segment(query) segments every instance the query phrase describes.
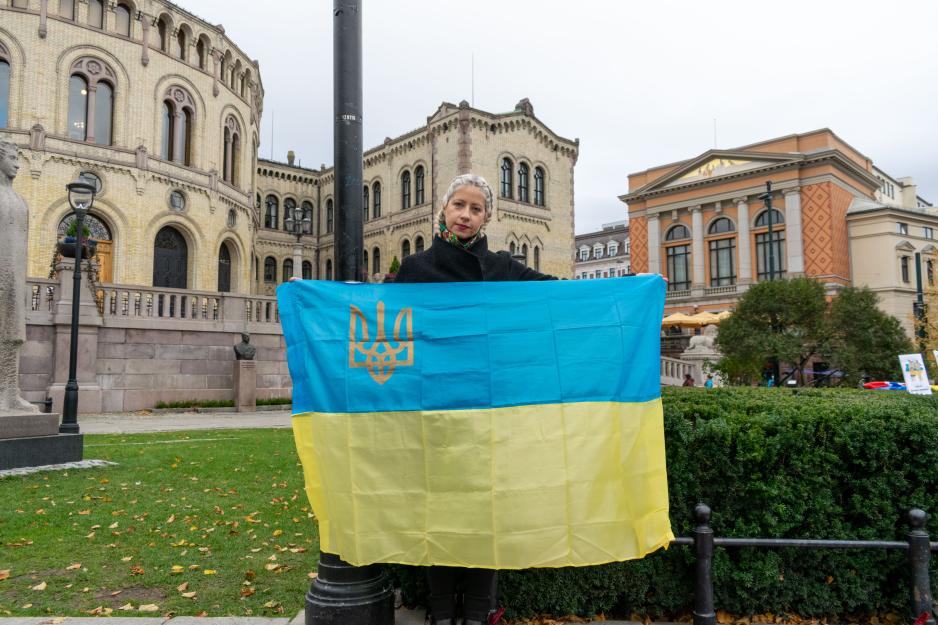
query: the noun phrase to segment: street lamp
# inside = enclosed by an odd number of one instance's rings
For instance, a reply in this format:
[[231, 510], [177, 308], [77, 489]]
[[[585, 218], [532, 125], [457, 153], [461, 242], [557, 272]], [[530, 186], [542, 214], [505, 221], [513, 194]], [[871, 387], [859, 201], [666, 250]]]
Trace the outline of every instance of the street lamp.
[[286, 230], [292, 233], [296, 236], [296, 242], [293, 249], [293, 267], [294, 277], [299, 271], [299, 276], [302, 277], [302, 253], [301, 236], [311, 234], [311, 217], [310, 213], [299, 206], [293, 206], [292, 213], [288, 212], [286, 216], [285, 223]]
[[768, 273], [770, 281], [774, 279], [775, 258], [773, 240], [773, 219], [772, 196], [772, 185], [771, 181], [766, 181], [766, 193], [757, 197], [764, 201], [765, 208], [767, 212], [768, 238]]
[[69, 376], [65, 389], [63, 406], [62, 421], [59, 431], [64, 434], [79, 434], [79, 427], [77, 421], [78, 387], [76, 378], [77, 360], [78, 325], [80, 301], [82, 250], [83, 244], [83, 221], [93, 203], [96, 192], [96, 186], [82, 181], [76, 181], [66, 185], [69, 203], [76, 216], [76, 224], [75, 265], [73, 275], [73, 286], [70, 337]]

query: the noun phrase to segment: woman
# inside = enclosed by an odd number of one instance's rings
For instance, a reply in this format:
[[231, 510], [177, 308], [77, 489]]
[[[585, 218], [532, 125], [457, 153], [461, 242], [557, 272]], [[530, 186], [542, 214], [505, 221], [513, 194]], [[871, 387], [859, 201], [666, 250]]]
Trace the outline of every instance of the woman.
[[[445, 194], [435, 227], [438, 231], [429, 250], [404, 258], [394, 283], [474, 281], [520, 281], [557, 279], [529, 268], [513, 259], [507, 251], [491, 252], [483, 229], [493, 214], [493, 193], [487, 182], [477, 175], [463, 174], [454, 179]], [[455, 624], [459, 590], [461, 589], [465, 625], [487, 625], [496, 605], [497, 574], [495, 570], [432, 566], [427, 569], [431, 593], [430, 608], [433, 625]]]

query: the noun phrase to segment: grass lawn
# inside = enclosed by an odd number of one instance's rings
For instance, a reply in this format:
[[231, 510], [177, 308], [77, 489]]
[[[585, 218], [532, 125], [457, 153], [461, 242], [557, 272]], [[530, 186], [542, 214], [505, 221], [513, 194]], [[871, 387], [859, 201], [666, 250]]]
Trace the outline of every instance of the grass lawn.
[[109, 614], [129, 616], [186, 615], [294, 616], [303, 606], [310, 572], [315, 571], [318, 557], [317, 527], [303, 489], [303, 479], [290, 430], [223, 430], [130, 435], [85, 436], [85, 458], [113, 461], [120, 466], [38, 474], [0, 479], [0, 616]]

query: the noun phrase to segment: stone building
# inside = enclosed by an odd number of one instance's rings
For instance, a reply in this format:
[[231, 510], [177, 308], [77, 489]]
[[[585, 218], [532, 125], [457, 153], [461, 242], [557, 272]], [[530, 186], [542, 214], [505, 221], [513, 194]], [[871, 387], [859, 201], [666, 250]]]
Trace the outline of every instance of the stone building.
[[[447, 187], [454, 176], [470, 171], [480, 175], [491, 183], [496, 194], [494, 216], [486, 230], [492, 250], [507, 250], [524, 256], [528, 264], [540, 271], [567, 278], [572, 277], [571, 248], [573, 237], [573, 177], [579, 144], [556, 135], [534, 115], [533, 106], [523, 99], [512, 112], [495, 114], [472, 108], [464, 101], [458, 105], [443, 103], [427, 120], [426, 125], [364, 152], [364, 223], [363, 280], [382, 281], [395, 257], [399, 260], [428, 246], [434, 233], [434, 220]], [[255, 277], [262, 293], [272, 293], [277, 284], [293, 274], [328, 280], [333, 277], [334, 169], [306, 170], [290, 162], [282, 163], [261, 159], [258, 164], [256, 203], [260, 221], [256, 241]], [[304, 238], [304, 268], [292, 268], [293, 235], [285, 232], [286, 211], [298, 206], [313, 212], [314, 234]]]
[[574, 271], [576, 279], [591, 279], [623, 276], [631, 273], [631, 259], [628, 220], [623, 220], [602, 225], [601, 231], [575, 235], [575, 267]]
[[[868, 286], [880, 294], [882, 309], [896, 316], [912, 335], [911, 303], [915, 293], [915, 253], [920, 251], [926, 287], [934, 284], [934, 231], [938, 224], [938, 211], [918, 195], [910, 179], [893, 179], [873, 165], [873, 161], [827, 129], [791, 135], [729, 150], [710, 150], [690, 160], [655, 167], [629, 176], [629, 192], [619, 198], [629, 206], [633, 272], [660, 272], [669, 278], [666, 313], [729, 309], [750, 284], [775, 277], [811, 276], [823, 282], [832, 296], [843, 285]], [[763, 198], [767, 181], [772, 181], [772, 212], [767, 211]]]
[[[101, 283], [248, 294], [269, 294], [287, 275], [332, 276], [333, 169], [306, 170], [293, 164], [258, 160], [259, 129], [264, 93], [258, 66], [218, 27], [165, 0], [0, 0], [0, 136], [18, 143], [25, 166], [14, 186], [31, 208], [29, 276], [46, 276], [57, 242], [71, 221], [64, 185], [80, 176], [100, 186], [88, 224], [98, 244]], [[528, 250], [530, 264], [563, 277], [571, 277], [570, 247], [573, 239], [573, 174], [579, 143], [559, 137], [536, 118], [530, 103], [523, 99], [513, 111], [499, 115], [444, 102], [423, 126], [365, 152], [365, 241], [369, 280], [385, 275], [391, 262], [430, 244], [432, 215], [451, 177], [471, 169], [501, 188], [490, 233], [492, 248]], [[293, 235], [284, 232], [284, 214], [295, 203], [314, 215], [315, 232], [303, 241], [303, 267], [292, 268]]]

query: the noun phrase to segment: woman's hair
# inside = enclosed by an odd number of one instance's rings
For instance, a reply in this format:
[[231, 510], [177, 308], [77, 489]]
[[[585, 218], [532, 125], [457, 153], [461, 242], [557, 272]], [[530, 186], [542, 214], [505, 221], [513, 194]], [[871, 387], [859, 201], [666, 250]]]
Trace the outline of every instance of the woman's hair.
[[445, 220], [444, 209], [451, 199], [456, 190], [465, 186], [473, 186], [482, 190], [485, 200], [485, 216], [481, 231], [490, 220], [492, 216], [494, 203], [492, 189], [487, 181], [480, 176], [469, 173], [459, 175], [454, 178], [443, 197], [442, 201], [442, 205], [438, 213], [438, 222], [445, 224]]

